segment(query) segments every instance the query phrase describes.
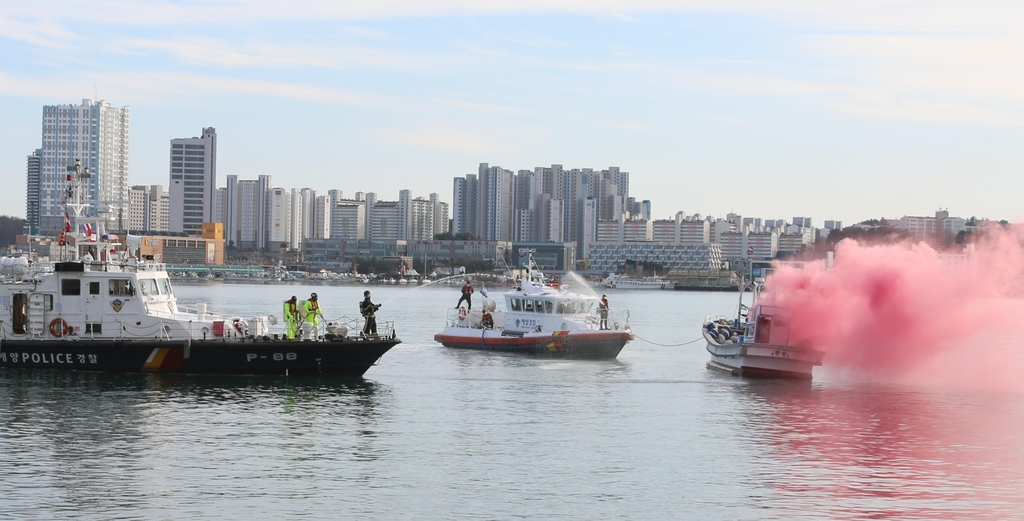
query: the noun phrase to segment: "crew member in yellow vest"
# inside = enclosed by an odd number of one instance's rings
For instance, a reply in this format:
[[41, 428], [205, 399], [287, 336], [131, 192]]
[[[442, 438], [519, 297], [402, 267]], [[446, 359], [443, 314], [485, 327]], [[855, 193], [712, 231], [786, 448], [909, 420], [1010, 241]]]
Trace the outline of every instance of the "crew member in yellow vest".
[[315, 327], [319, 325], [318, 317], [322, 316], [321, 310], [318, 302], [317, 293], [312, 293], [310, 297], [306, 302], [304, 308], [305, 320], [303, 321], [312, 323]]
[[300, 316], [296, 296], [292, 296], [289, 300], [285, 301], [284, 306], [284, 318], [286, 326], [286, 338], [290, 340], [295, 339], [296, 334], [300, 320]]

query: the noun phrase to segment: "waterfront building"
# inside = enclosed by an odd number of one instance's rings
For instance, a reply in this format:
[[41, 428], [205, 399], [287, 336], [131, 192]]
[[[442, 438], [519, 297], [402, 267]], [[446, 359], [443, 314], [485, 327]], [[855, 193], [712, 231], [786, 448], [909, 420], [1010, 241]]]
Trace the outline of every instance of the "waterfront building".
[[627, 243], [603, 242], [592, 243], [586, 268], [590, 271], [605, 273], [615, 273], [623, 271], [627, 265], [647, 262], [660, 265], [667, 272], [671, 270], [719, 270], [723, 268], [723, 260], [722, 247], [716, 244], [670, 244], [650, 242]]
[[348, 266], [354, 258], [361, 257], [366, 258], [403, 257], [409, 256], [409, 242], [401, 239], [347, 239], [325, 238], [308, 238], [302, 242], [303, 261], [309, 264], [325, 266]]
[[493, 262], [497, 268], [510, 263], [509, 257], [513, 242], [509, 241], [465, 240], [414, 240], [408, 242], [409, 247], [408, 254], [418, 259], [426, 258], [435, 264], [440, 263], [455, 264], [472, 261]]
[[511, 251], [512, 266], [516, 268], [525, 268], [529, 258], [528, 252], [532, 250], [534, 254], [534, 259], [540, 269], [545, 272], [562, 272], [576, 269], [576, 248], [574, 243], [567, 243], [544, 241], [546, 242], [513, 242]]
[[42, 130], [42, 147], [33, 155], [38, 155], [38, 170], [32, 168], [34, 160], [30, 160], [27, 175], [26, 205], [27, 227], [35, 226], [39, 233], [58, 234], [64, 227], [65, 219], [63, 202], [68, 167], [74, 165], [76, 158], [92, 175], [85, 180], [86, 199], [95, 205], [87, 211], [89, 215], [97, 216], [98, 204], [110, 208], [117, 228], [127, 224], [127, 210], [129, 198], [129, 107], [114, 107], [109, 102], [84, 99], [81, 105], [48, 105], [43, 107]]
[[210, 222], [218, 217], [216, 210], [216, 192], [217, 136], [214, 127], [203, 128], [200, 137], [172, 139], [170, 144], [169, 225], [171, 231], [184, 232], [193, 235], [200, 235], [203, 222]]

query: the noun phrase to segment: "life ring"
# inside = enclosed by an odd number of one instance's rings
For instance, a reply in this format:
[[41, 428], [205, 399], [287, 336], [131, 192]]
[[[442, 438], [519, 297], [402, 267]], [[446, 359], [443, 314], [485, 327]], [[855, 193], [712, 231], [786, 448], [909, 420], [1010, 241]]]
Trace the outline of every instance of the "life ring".
[[459, 320], [461, 321], [465, 320], [468, 314], [468, 310], [464, 307], [460, 307], [458, 312]]
[[53, 337], [61, 338], [66, 335], [70, 334], [72, 330], [68, 323], [62, 318], [56, 318], [49, 323], [49, 331]]

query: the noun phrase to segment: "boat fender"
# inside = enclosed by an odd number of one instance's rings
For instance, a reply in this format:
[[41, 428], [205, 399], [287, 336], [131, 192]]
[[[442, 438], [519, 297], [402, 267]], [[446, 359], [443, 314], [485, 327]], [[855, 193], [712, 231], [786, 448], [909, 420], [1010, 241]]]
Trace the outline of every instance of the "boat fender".
[[185, 339], [183, 349], [183, 355], [184, 359], [190, 359], [190, 352], [192, 339], [189, 337]]
[[49, 331], [52, 336], [60, 338], [71, 333], [71, 329], [68, 323], [62, 318], [58, 317], [51, 321], [49, 325]]

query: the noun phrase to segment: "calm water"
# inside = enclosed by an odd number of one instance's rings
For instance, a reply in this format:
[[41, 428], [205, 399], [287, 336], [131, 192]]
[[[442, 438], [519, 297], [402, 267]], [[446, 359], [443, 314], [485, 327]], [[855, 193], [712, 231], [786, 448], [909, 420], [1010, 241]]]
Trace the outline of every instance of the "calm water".
[[[733, 312], [734, 294], [659, 292], [610, 292], [612, 308], [630, 307], [637, 339], [614, 361], [557, 361], [448, 350], [433, 343], [432, 336], [459, 297], [457, 288], [371, 288], [383, 305], [378, 320], [394, 320], [404, 341], [361, 379], [123, 375], [11, 370], [0, 372], [0, 518], [169, 519], [880, 519], [1024, 519], [1024, 397], [1016, 394], [990, 394], [875, 383], [856, 383], [819, 371], [814, 382], [747, 381], [706, 371], [703, 344], [673, 345], [696, 339], [704, 314]], [[283, 300], [317, 291], [327, 317], [355, 316], [362, 288], [318, 286], [176, 285], [182, 303], [205, 301], [224, 314], [278, 313]]]

